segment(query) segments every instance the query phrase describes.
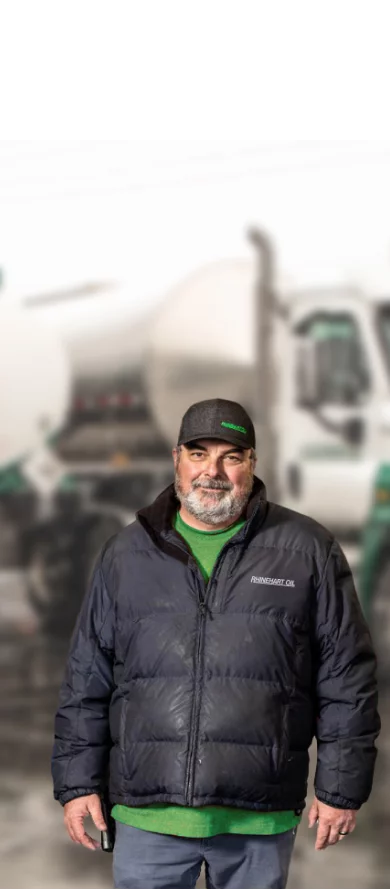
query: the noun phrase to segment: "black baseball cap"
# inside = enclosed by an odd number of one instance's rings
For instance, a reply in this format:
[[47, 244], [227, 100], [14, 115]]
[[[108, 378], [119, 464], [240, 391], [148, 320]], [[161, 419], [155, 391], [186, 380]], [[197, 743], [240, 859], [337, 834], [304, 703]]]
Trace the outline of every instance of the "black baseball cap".
[[195, 403], [189, 407], [182, 418], [177, 445], [179, 446], [195, 440], [204, 439], [216, 439], [228, 442], [243, 449], [255, 448], [255, 433], [252, 421], [245, 409], [239, 403], [219, 398], [214, 398]]

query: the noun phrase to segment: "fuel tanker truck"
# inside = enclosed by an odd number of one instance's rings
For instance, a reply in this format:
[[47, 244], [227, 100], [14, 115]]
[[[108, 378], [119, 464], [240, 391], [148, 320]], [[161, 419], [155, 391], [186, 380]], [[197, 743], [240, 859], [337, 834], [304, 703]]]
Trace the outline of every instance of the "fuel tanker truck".
[[146, 391], [157, 426], [169, 445], [173, 445], [181, 416], [190, 403], [200, 399], [218, 396], [242, 402], [253, 416], [257, 432], [258, 471], [266, 481], [272, 497], [305, 514], [312, 515], [342, 537], [350, 539], [359, 535], [368, 514], [374, 480], [381, 461], [390, 454], [390, 298], [373, 296], [346, 284], [276, 294], [271, 244], [258, 232], [255, 238], [258, 256], [251, 260], [222, 260], [201, 269], [176, 286], [150, 324], [149, 343], [145, 361]]
[[[241, 401], [253, 416], [257, 434], [258, 472], [265, 479], [270, 497], [315, 518], [339, 536], [353, 568], [359, 556], [360, 540], [370, 507], [375, 480], [390, 451], [390, 291], [367, 290], [345, 282], [329, 286], [288, 289], [280, 287], [273, 246], [266, 233], [256, 230], [249, 233], [254, 250], [246, 259], [224, 259], [198, 269], [174, 287], [142, 326], [142, 333], [117, 307], [111, 328], [93, 332], [86, 322], [90, 348], [80, 342], [69, 350], [73, 338], [79, 335], [77, 324], [70, 333], [67, 353], [73, 376], [87, 380], [85, 363], [91, 355], [90, 381], [99, 370], [98, 342], [105, 345], [104, 364], [115, 375], [124, 372], [137, 383], [150, 427], [150, 437], [160, 444], [160, 450], [145, 469], [145, 454], [131, 454], [131, 474], [134, 482], [142, 480], [133, 509], [148, 501], [171, 475], [170, 450], [174, 444], [182, 414], [193, 401], [218, 396]], [[100, 533], [90, 546], [77, 530], [87, 528], [85, 506], [78, 506], [76, 526], [67, 525], [67, 535], [77, 541], [80, 554], [93, 551]], [[125, 488], [120, 481], [121, 522], [125, 521], [126, 507]], [[80, 585], [72, 588], [74, 599], [79, 599]], [[46, 386], [51, 386], [51, 375], [46, 375]], [[112, 513], [118, 496], [112, 495]]]
[[[117, 505], [100, 504], [81, 489], [54, 452], [55, 439], [65, 422], [69, 406], [71, 379], [68, 357], [60, 339], [50, 327], [41, 321], [38, 325], [29, 313], [4, 301], [0, 306], [0, 573], [15, 567], [23, 567], [28, 597], [45, 628], [66, 633], [72, 626], [93, 561], [100, 546], [106, 539], [133, 518], [132, 513]], [[3, 597], [7, 595], [7, 587], [2, 585]]]

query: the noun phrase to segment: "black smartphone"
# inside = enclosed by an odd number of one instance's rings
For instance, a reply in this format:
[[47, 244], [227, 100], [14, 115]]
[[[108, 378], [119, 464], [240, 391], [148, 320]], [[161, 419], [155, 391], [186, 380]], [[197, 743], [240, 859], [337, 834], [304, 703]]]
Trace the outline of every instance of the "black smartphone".
[[105, 795], [101, 797], [102, 814], [108, 830], [101, 831], [101, 847], [104, 852], [110, 853], [113, 851], [115, 842], [115, 821], [111, 815], [111, 805], [107, 796]]

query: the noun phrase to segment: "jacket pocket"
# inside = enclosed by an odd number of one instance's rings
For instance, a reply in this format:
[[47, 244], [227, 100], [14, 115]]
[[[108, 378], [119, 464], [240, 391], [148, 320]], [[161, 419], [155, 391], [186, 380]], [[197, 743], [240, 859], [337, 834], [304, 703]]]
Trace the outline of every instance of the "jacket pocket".
[[280, 708], [280, 719], [279, 730], [272, 753], [273, 755], [273, 765], [275, 777], [279, 780], [286, 770], [287, 769], [289, 748], [289, 717], [290, 703], [281, 703]]

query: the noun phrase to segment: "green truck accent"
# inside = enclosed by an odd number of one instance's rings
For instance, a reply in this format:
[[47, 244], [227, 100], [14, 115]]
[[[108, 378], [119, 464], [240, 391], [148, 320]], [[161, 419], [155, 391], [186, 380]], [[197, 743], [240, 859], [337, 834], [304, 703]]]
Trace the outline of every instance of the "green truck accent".
[[[6, 467], [0, 471], [0, 495], [13, 493], [12, 494], [31, 491], [31, 484], [24, 476], [20, 463], [15, 463]], [[77, 478], [67, 472], [62, 476], [57, 489], [62, 492], [67, 491], [74, 491], [77, 487]]]
[[[379, 568], [383, 566], [383, 562], [390, 557], [390, 462], [380, 466], [375, 479], [372, 504], [369, 516], [362, 535], [362, 553], [360, 566], [359, 593], [361, 604], [367, 618], [369, 618], [372, 599], [375, 589], [376, 579]], [[389, 492], [389, 500], [383, 502], [377, 499], [376, 494], [380, 490]]]
[[29, 487], [18, 464], [14, 464], [12, 465], [8, 465], [4, 470], [0, 471], [0, 494], [22, 492], [28, 491]]

